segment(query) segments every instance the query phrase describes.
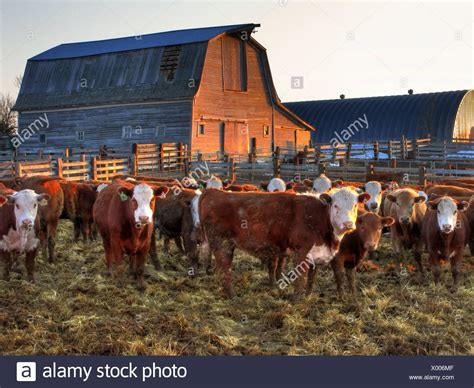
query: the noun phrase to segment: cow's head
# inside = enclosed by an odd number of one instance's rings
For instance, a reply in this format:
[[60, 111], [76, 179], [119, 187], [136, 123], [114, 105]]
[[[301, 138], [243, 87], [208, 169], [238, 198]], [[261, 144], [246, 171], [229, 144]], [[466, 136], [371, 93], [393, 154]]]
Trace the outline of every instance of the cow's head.
[[332, 189], [332, 182], [326, 175], [322, 174], [314, 180], [312, 188], [314, 192], [319, 193], [325, 193]]
[[364, 248], [369, 250], [373, 250], [377, 249], [380, 238], [382, 233], [382, 228], [390, 226], [395, 222], [394, 218], [390, 217], [381, 217], [374, 213], [369, 212], [358, 216], [356, 224], [356, 228], [364, 244]]
[[149, 224], [152, 220], [154, 210], [155, 200], [157, 198], [163, 198], [168, 192], [170, 188], [163, 186], [153, 189], [146, 184], [139, 184], [132, 188], [122, 187], [119, 190], [119, 194], [122, 200], [131, 200], [135, 225], [137, 229]]
[[181, 184], [186, 188], [193, 189], [195, 190], [199, 188], [199, 183], [194, 178], [190, 177], [184, 177], [183, 179], [182, 177]]
[[335, 189], [327, 193], [322, 193], [319, 197], [322, 202], [330, 207], [330, 218], [332, 226], [336, 235], [341, 237], [346, 233], [355, 229], [358, 209], [358, 203], [361, 203], [370, 198], [370, 194], [366, 193], [359, 194], [353, 187], [345, 187], [340, 189]]
[[29, 189], [25, 189], [8, 196], [8, 202], [14, 206], [14, 211], [17, 230], [23, 232], [32, 230], [34, 226], [39, 206], [46, 206], [50, 197], [48, 194], [38, 194]]
[[207, 189], [211, 188], [221, 190], [223, 189], [223, 184], [221, 179], [213, 175], [212, 175], [208, 181], [207, 179], [206, 186]]
[[400, 189], [386, 196], [387, 199], [395, 204], [395, 210], [396, 218], [400, 224], [405, 225], [410, 225], [412, 222], [415, 215], [415, 204], [421, 204], [426, 202], [427, 198], [426, 194], [422, 192], [417, 192], [411, 189]]
[[371, 212], [378, 213], [381, 205], [383, 189], [381, 184], [377, 181], [371, 181], [364, 184], [366, 185], [362, 187], [363, 191], [364, 191], [370, 194], [370, 199], [365, 202], [365, 209]]
[[449, 197], [444, 197], [432, 202], [428, 202], [428, 207], [432, 210], [437, 211], [437, 219], [439, 228], [443, 233], [447, 234], [452, 233], [457, 225], [458, 221], [458, 211], [465, 211], [469, 206], [469, 202], [463, 201], [458, 203], [453, 199]]
[[267, 187], [267, 191], [270, 192], [284, 192], [287, 190], [286, 183], [280, 178], [276, 177], [271, 179]]

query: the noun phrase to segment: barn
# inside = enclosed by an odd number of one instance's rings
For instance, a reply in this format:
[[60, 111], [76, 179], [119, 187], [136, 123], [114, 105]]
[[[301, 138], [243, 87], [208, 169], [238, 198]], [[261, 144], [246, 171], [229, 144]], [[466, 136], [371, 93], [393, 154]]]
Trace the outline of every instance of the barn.
[[288, 108], [317, 129], [312, 135], [312, 143], [341, 143], [349, 141], [346, 137], [350, 137], [351, 142], [358, 141], [400, 140], [403, 136], [408, 139], [429, 138], [440, 141], [458, 139], [474, 139], [474, 90], [468, 90], [414, 94], [411, 89], [408, 94], [404, 95], [361, 98], [345, 98], [342, 94], [340, 99], [313, 101], [292, 102], [284, 103]]
[[74, 147], [87, 148], [104, 144], [111, 147], [121, 147], [138, 143], [184, 143], [195, 152], [208, 153], [217, 151], [228, 154], [244, 154], [254, 151], [273, 150], [277, 147], [292, 150], [300, 149], [309, 144], [310, 134], [315, 129], [282, 104], [275, 90], [265, 49], [253, 36], [259, 24], [243, 24], [174, 31], [131, 37], [88, 42], [62, 44], [28, 59], [21, 88], [14, 109], [19, 112], [19, 132], [44, 118], [44, 125], [34, 125], [27, 139], [23, 136], [21, 147], [34, 148]]

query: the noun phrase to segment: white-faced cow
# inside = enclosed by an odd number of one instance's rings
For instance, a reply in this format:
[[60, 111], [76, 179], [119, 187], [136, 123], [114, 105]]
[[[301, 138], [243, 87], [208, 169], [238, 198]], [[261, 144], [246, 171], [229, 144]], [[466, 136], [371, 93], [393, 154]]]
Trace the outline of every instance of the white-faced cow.
[[370, 199], [365, 202], [365, 210], [378, 214], [380, 210], [382, 201], [383, 188], [381, 183], [377, 181], [368, 181], [361, 189], [370, 194]]
[[458, 288], [459, 276], [464, 249], [469, 240], [470, 230], [467, 218], [464, 212], [469, 206], [468, 202], [458, 202], [449, 197], [442, 197], [428, 203], [428, 209], [423, 221], [422, 233], [429, 256], [429, 261], [434, 277], [435, 284], [438, 284], [440, 280], [441, 270], [440, 260], [450, 260], [454, 288]]
[[[12, 254], [17, 253], [26, 255], [25, 264], [28, 280], [34, 282], [34, 268], [37, 249], [39, 245], [39, 240], [37, 236], [39, 230], [38, 209], [41, 206], [46, 206], [50, 197], [48, 194], [38, 194], [29, 189], [18, 191], [7, 195], [8, 203], [0, 208], [0, 251], [4, 261], [4, 279], [8, 281], [12, 263]], [[4, 204], [6, 199], [4, 196], [0, 196], [0, 204]]]
[[295, 195], [291, 193], [232, 193], [213, 190], [206, 190], [200, 197], [198, 205], [199, 220], [195, 220], [195, 224], [200, 224], [203, 238], [202, 253], [207, 256], [214, 254], [216, 261], [216, 269], [224, 276], [224, 290], [227, 295], [232, 295], [231, 265], [236, 247], [268, 263], [270, 284], [275, 285], [277, 274], [282, 268], [281, 259], [289, 255], [293, 257], [295, 262], [295, 271], [299, 274], [290, 281], [295, 283], [295, 295], [300, 296], [303, 290], [305, 277], [308, 272], [307, 292], [310, 292], [317, 266], [328, 264], [333, 257], [344, 234], [354, 229], [357, 216], [358, 202], [369, 198], [366, 193], [360, 195], [352, 188], [342, 188], [320, 196], [312, 195]]

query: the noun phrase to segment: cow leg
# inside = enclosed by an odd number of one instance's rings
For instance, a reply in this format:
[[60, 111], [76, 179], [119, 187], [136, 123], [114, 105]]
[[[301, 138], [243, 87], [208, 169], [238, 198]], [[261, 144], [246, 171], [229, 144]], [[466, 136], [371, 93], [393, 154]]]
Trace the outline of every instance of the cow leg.
[[306, 287], [306, 296], [309, 296], [312, 292], [315, 279], [318, 269], [314, 264], [311, 264], [309, 269], [308, 271], [308, 275]]
[[461, 252], [450, 258], [451, 269], [453, 280], [453, 291], [456, 291], [458, 287], [459, 282], [459, 278], [461, 266], [462, 258], [462, 252]]
[[233, 248], [225, 245], [229, 244], [224, 244], [213, 252], [216, 258], [216, 270], [220, 275], [222, 277], [224, 294], [229, 298], [234, 297], [234, 292], [232, 286], [232, 279], [231, 268], [233, 257]]
[[346, 269], [346, 274], [349, 287], [351, 293], [354, 298], [356, 292], [355, 275], [356, 271], [356, 267], [354, 267]]
[[438, 285], [440, 281], [441, 272], [441, 268], [439, 255], [435, 252], [430, 252], [429, 261], [433, 274], [434, 277], [434, 281], [435, 285]]
[[274, 287], [276, 283], [276, 269], [278, 264], [278, 258], [276, 257], [274, 258], [272, 258], [268, 259], [267, 263], [269, 279], [269, 283], [270, 287]]
[[36, 249], [34, 249], [30, 251], [26, 251], [25, 263], [25, 267], [26, 267], [28, 281], [29, 281], [34, 284], [34, 275], [35, 265]]
[[344, 274], [345, 270], [343, 262], [340, 261], [335, 259], [331, 260], [331, 265], [333, 270], [336, 282], [337, 290], [338, 294], [341, 299], [344, 297], [343, 290]]
[[156, 270], [158, 271], [162, 270], [160, 261], [158, 257], [157, 251], [156, 240], [156, 230], [157, 229], [153, 228], [150, 245], [150, 257], [153, 264]]
[[79, 218], [77, 216], [73, 221], [74, 231], [73, 229], [74, 242], [78, 242], [81, 232], [81, 222]]
[[42, 220], [41, 223], [39, 233], [39, 237], [41, 248], [43, 259], [47, 260], [48, 258], [48, 244], [47, 229], [47, 225], [45, 225]]
[[276, 271], [276, 278], [277, 280], [282, 278], [281, 277], [282, 273], [285, 268], [287, 259], [286, 256], [283, 256], [278, 258], [277, 266]]
[[191, 236], [191, 234], [184, 234], [183, 238], [185, 253], [188, 257], [190, 261], [191, 267], [191, 276], [193, 277], [197, 275], [198, 273], [199, 260], [199, 256], [197, 250], [197, 245]]
[[146, 249], [145, 251], [141, 251], [136, 254], [135, 257], [135, 275], [137, 283], [137, 290], [142, 291], [146, 290], [146, 283], [144, 279], [144, 269], [146, 258], [148, 253]]
[[420, 274], [421, 278], [423, 278], [424, 274], [424, 270], [422, 262], [422, 257], [421, 250], [417, 248], [416, 248], [414, 253], [414, 257], [417, 265], [418, 270]]
[[48, 223], [47, 228], [48, 251], [48, 255], [49, 261], [50, 263], [54, 262], [55, 256], [55, 242], [58, 223], [58, 220], [55, 220]]
[[181, 237], [175, 237], [174, 240], [180, 254], [183, 255], [184, 253], [184, 251]]
[[306, 252], [305, 254], [297, 256], [294, 261], [294, 267], [293, 271], [295, 271], [296, 277], [294, 281], [294, 291], [293, 300], [297, 300], [301, 299], [305, 285], [306, 273], [310, 266], [306, 263]]
[[6, 282], [7, 281], [10, 279], [10, 272], [12, 264], [12, 259], [11, 252], [5, 251], [2, 254], [4, 265], [4, 269], [3, 278]]

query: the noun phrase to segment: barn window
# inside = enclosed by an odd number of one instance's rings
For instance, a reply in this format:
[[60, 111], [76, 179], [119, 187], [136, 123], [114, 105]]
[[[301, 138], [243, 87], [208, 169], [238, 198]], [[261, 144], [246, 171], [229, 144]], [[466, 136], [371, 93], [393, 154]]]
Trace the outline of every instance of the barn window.
[[263, 128], [263, 136], [265, 137], [269, 137], [270, 135], [270, 126], [266, 125]]
[[39, 137], [39, 143], [42, 144], [46, 144], [47, 142], [47, 135], [45, 134], [40, 134]]
[[198, 127], [198, 136], [201, 136], [205, 135], [205, 125], [203, 124], [199, 124]]
[[161, 61], [160, 70], [161, 75], [165, 77], [167, 81], [172, 81], [175, 79], [175, 75], [178, 65], [179, 58], [181, 50], [181, 45], [177, 45], [173, 46], [169, 46], [165, 47], [163, 53]]
[[246, 48], [246, 41], [225, 35], [223, 44], [224, 68], [224, 86], [225, 90], [238, 91], [247, 91], [247, 71]]
[[85, 136], [84, 131], [76, 131], [76, 141], [80, 142], [84, 141]]

